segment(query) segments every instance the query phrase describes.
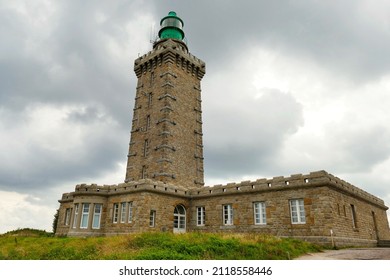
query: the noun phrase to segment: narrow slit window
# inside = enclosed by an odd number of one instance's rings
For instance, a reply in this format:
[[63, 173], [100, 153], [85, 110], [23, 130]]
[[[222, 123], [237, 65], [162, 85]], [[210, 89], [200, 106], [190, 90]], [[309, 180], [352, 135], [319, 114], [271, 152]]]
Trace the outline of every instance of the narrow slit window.
[[148, 153], [149, 145], [149, 141], [147, 138], [144, 142], [143, 156], [146, 157]]

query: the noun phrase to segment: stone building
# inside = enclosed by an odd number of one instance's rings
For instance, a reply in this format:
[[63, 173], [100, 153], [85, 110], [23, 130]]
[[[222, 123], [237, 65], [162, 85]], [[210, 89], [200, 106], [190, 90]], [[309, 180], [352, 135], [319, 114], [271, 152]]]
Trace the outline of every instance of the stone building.
[[149, 231], [165, 231], [179, 233], [188, 231], [211, 232], [249, 232], [273, 234], [278, 236], [299, 238], [318, 243], [344, 245], [366, 245], [375, 246], [379, 240], [390, 239], [390, 234], [384, 201], [324, 171], [319, 171], [304, 175], [298, 174], [287, 177], [281, 177], [206, 187], [204, 185], [201, 94], [201, 80], [205, 73], [205, 62], [190, 54], [184, 39], [183, 22], [173, 11], [160, 21], [159, 40], [154, 43], [153, 50], [135, 60], [134, 70], [138, 79], [132, 122], [125, 182], [114, 185], [81, 184], [76, 186], [75, 191], [63, 194], [60, 200], [59, 219], [56, 234], [73, 236], [113, 235]]

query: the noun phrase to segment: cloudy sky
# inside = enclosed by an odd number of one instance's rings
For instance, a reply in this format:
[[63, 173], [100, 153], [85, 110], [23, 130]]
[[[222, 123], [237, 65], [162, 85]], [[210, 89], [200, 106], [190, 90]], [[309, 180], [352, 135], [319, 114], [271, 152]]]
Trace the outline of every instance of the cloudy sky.
[[206, 62], [206, 73], [202, 85], [206, 186], [215, 184], [325, 170], [383, 199], [390, 206], [390, 3], [386, 0], [314, 1], [292, 1], [174, 0], [170, 1], [90, 0], [81, 1], [71, 0], [0, 0], [0, 233], [18, 228], [29, 227], [49, 230], [62, 193], [72, 191], [77, 183], [115, 184], [123, 182], [136, 82], [133, 66], [134, 59], [152, 49], [150, 41], [158, 30], [160, 19], [173, 9], [182, 18], [189, 48], [192, 53]]

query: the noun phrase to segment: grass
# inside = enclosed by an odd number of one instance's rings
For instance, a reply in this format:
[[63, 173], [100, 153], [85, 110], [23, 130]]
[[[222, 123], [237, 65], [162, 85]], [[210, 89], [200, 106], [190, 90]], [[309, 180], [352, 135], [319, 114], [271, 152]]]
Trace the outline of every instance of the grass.
[[320, 246], [293, 239], [257, 234], [227, 234], [193, 233], [180, 234], [176, 235], [172, 233], [147, 233], [124, 235], [108, 237], [90, 237], [86, 238], [64, 237], [55, 237], [44, 231], [26, 229], [0, 234], [0, 260], [103, 260], [123, 260], [127, 259], [148, 260], [275, 260], [295, 258], [305, 253], [322, 251]]

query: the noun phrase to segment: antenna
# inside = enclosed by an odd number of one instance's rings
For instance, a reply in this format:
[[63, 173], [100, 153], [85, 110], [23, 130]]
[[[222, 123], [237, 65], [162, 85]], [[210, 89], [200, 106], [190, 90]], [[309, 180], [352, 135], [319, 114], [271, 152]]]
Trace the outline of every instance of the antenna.
[[153, 44], [157, 41], [156, 38], [155, 23], [153, 23], [151, 24], [150, 35], [150, 43]]

